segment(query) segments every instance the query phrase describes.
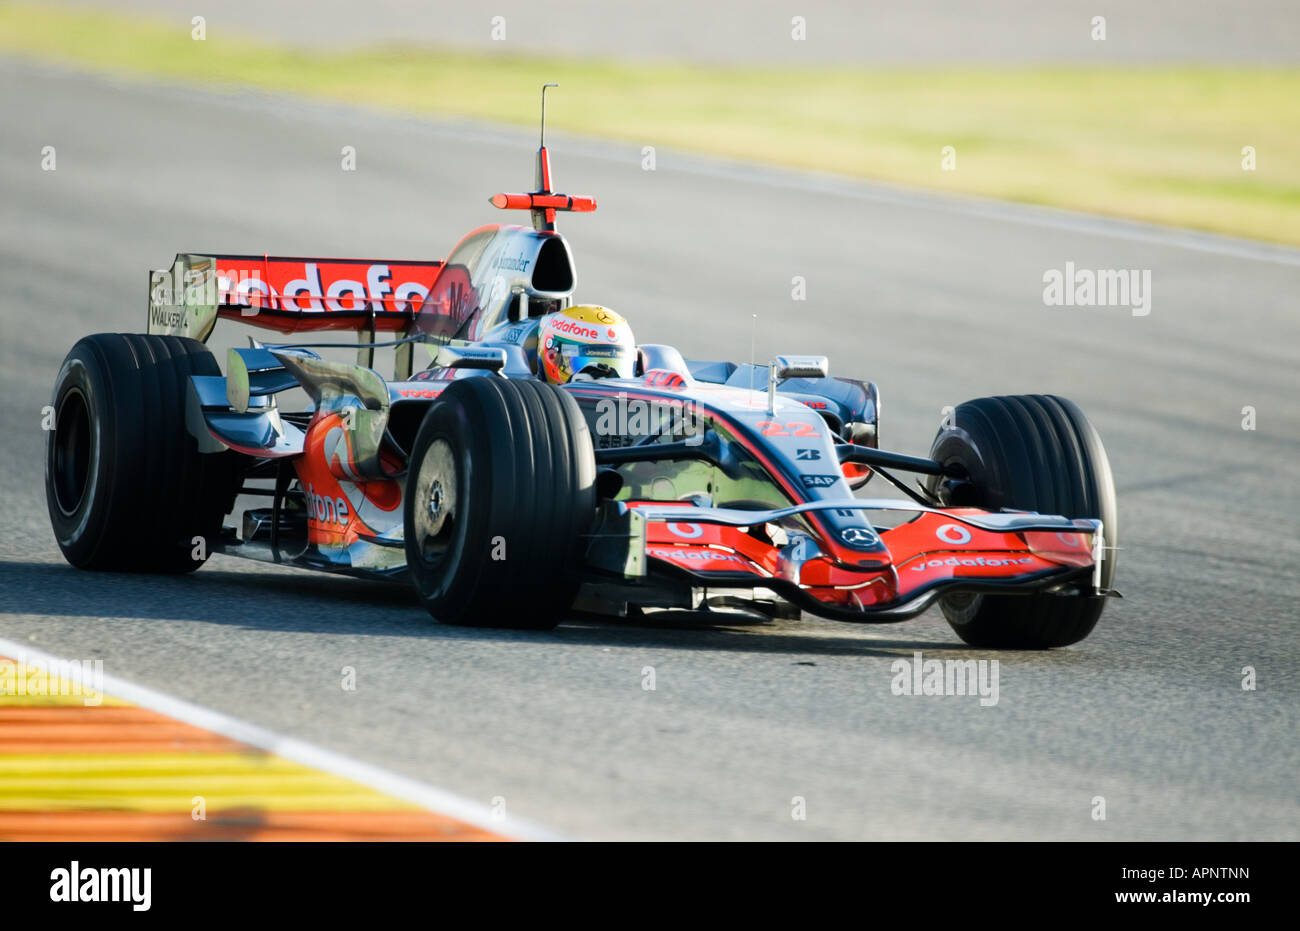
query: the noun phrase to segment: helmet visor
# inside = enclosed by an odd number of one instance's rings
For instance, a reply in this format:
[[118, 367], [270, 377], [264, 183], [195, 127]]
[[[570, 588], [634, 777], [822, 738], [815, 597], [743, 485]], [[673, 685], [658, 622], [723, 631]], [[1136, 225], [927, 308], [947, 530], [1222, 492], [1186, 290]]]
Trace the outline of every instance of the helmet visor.
[[601, 378], [613, 377], [622, 378], [631, 378], [635, 376], [636, 350], [631, 347], [612, 345], [566, 343], [561, 346], [561, 351], [564, 361], [563, 367], [570, 373], [570, 377]]

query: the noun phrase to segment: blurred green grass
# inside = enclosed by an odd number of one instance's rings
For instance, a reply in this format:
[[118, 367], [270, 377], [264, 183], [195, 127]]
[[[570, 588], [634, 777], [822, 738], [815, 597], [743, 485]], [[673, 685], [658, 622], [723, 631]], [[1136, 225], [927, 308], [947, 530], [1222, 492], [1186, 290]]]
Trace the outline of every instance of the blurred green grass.
[[[10, 3], [0, 6], [0, 49], [10, 54], [180, 82], [259, 88], [401, 111], [535, 125], [539, 84], [551, 79], [565, 86], [547, 114], [552, 127], [652, 145], [1125, 217], [1300, 246], [1300, 69], [1204, 67], [824, 68], [714, 67], [524, 55], [507, 48], [489, 53], [394, 44], [331, 53], [276, 45], [209, 26], [206, 41], [194, 41], [188, 21], [169, 24], [107, 12]], [[1256, 150], [1257, 170], [1242, 170], [1242, 150], [1247, 145]], [[942, 170], [943, 147], [955, 147], [955, 171]]]

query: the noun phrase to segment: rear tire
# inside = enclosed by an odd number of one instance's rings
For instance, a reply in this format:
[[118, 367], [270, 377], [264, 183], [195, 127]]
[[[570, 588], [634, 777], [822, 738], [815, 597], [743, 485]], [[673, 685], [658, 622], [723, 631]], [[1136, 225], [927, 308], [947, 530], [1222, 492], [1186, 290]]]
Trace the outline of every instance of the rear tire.
[[[968, 477], [965, 481], [930, 479], [930, 488], [945, 505], [975, 506], [990, 510], [1013, 508], [1069, 517], [1102, 519], [1105, 550], [1100, 587], [1112, 588], [1117, 540], [1117, 510], [1112, 474], [1100, 437], [1077, 405], [1067, 399], [1048, 395], [984, 397], [958, 406], [950, 423], [939, 430], [930, 457], [946, 465], [958, 464]], [[1065, 646], [1083, 640], [1095, 627], [1107, 599], [1099, 596], [1068, 596], [1045, 594], [1022, 596], [964, 594], [945, 596], [939, 604], [952, 629], [969, 645], [988, 648], [1041, 649]]]
[[557, 625], [576, 599], [581, 540], [595, 519], [595, 458], [588, 426], [572, 396], [561, 389], [539, 382], [480, 375], [453, 382], [429, 408], [417, 435], [407, 475], [404, 519], [408, 566], [416, 590], [429, 613], [443, 624], [546, 630]]
[[238, 454], [228, 451], [203, 455], [186, 427], [186, 401], [189, 375], [221, 375], [214, 357], [200, 342], [179, 337], [131, 334], [98, 334], [82, 338], [67, 355], [57, 378], [53, 397], [54, 425], [46, 440], [46, 502], [58, 545], [69, 563], [82, 569], [180, 573], [196, 570], [207, 558], [220, 532], [223, 515], [232, 507], [239, 477]]

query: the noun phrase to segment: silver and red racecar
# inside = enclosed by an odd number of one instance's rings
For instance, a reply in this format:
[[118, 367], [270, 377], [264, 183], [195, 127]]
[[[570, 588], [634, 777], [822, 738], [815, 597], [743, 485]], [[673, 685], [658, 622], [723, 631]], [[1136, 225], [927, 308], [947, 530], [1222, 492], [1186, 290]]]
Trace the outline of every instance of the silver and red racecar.
[[[45, 483], [52, 527], [67, 561], [84, 569], [186, 573], [215, 553], [371, 578], [409, 578], [429, 612], [443, 623], [547, 629], [577, 610], [620, 616], [656, 609], [817, 615], [853, 622], [892, 622], [915, 616], [937, 602], [958, 635], [975, 646], [1024, 648], [1060, 647], [1088, 636], [1113, 590], [1117, 508], [1109, 464], [1099, 436], [1075, 404], [1055, 396], [988, 397], [960, 404], [941, 427], [927, 458], [878, 449], [879, 396], [872, 382], [829, 377], [826, 357], [783, 356], [763, 365], [687, 360], [670, 345], [638, 345], [628, 366], [599, 367], [558, 385], [544, 377], [544, 326], [558, 314], [599, 327], [606, 308], [574, 305], [575, 275], [569, 244], [555, 229], [556, 212], [595, 210], [594, 199], [554, 193], [544, 138], [537, 155], [537, 191], [492, 197], [494, 206], [530, 210], [532, 226], [488, 225], [468, 233], [442, 262], [187, 254], [151, 275], [147, 334], [92, 334], [73, 346], [57, 377]], [[229, 350], [224, 374], [204, 343], [221, 319], [290, 334], [297, 341]], [[327, 360], [311, 332], [355, 331], [356, 360]], [[387, 380], [373, 368], [376, 348], [392, 349], [395, 372]], [[276, 395], [303, 388], [308, 400], [295, 410], [281, 409]], [[874, 479], [902, 496], [856, 497]], [[911, 486], [898, 473], [924, 476]]]

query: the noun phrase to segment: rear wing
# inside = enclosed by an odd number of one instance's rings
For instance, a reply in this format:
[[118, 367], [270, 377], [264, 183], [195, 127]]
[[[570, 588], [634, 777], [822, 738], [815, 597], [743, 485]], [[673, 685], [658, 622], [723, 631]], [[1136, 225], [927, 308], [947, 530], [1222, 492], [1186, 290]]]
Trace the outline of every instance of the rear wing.
[[289, 334], [325, 330], [350, 330], [373, 336], [375, 331], [396, 332], [408, 330], [444, 263], [437, 261], [395, 261], [362, 259], [293, 258], [268, 256], [178, 254], [171, 268], [150, 271], [147, 333], [163, 335], [180, 335], [205, 342], [220, 317]]

